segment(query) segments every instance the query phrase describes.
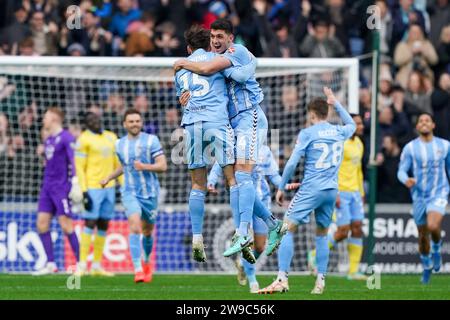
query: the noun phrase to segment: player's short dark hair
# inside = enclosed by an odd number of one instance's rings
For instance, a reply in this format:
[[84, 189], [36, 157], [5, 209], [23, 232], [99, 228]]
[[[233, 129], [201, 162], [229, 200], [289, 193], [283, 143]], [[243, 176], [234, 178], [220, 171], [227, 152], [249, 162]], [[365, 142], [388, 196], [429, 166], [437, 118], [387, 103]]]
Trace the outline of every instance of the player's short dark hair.
[[421, 112], [418, 116], [416, 122], [416, 126], [418, 123], [420, 118], [425, 115], [430, 117], [433, 123], [435, 123], [435, 120], [432, 114], [428, 112]]
[[313, 98], [309, 103], [307, 107], [307, 111], [315, 113], [319, 119], [326, 119], [328, 115], [328, 104], [326, 100], [322, 98]]
[[208, 50], [210, 45], [210, 31], [198, 25], [193, 25], [186, 31], [184, 35], [186, 42], [190, 48], [194, 51], [198, 49], [201, 49]]
[[137, 109], [133, 108], [129, 108], [131, 109], [127, 109], [123, 117], [123, 122], [125, 122], [128, 116], [131, 115], [135, 114], [139, 115], [142, 119], [142, 116], [140, 112]]
[[51, 107], [49, 107], [46, 111], [46, 112], [50, 112], [57, 115], [60, 119], [61, 123], [62, 122], [64, 121], [65, 115], [64, 111], [60, 108], [55, 106]]
[[361, 117], [361, 115], [356, 113], [350, 113], [350, 116], [353, 118], [357, 117]]
[[233, 34], [233, 25], [230, 20], [221, 18], [222, 19], [218, 19], [211, 24], [211, 30], [222, 30], [226, 32], [228, 34]]
[[95, 116], [99, 118], [101, 117], [97, 114], [91, 111], [89, 111], [85, 113], [84, 116], [84, 122], [87, 123], [88, 118], [92, 116]]

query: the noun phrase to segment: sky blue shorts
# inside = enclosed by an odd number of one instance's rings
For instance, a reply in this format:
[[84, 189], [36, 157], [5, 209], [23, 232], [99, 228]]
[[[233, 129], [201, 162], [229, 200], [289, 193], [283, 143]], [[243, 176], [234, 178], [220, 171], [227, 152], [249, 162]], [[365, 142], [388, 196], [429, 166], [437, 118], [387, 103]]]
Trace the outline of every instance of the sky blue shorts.
[[93, 189], [88, 189], [87, 192], [92, 200], [92, 209], [89, 211], [85, 211], [82, 215], [83, 219], [88, 220], [98, 220], [96, 219], [110, 220], [114, 217], [115, 197], [115, 187], [109, 187], [111, 188]]
[[234, 134], [236, 138], [236, 159], [249, 160], [257, 162], [258, 158], [258, 153], [262, 146], [267, 142], [268, 126], [268, 121], [263, 111], [259, 105], [257, 107], [243, 111], [231, 119], [231, 125], [234, 130]]
[[348, 225], [352, 222], [357, 221], [362, 221], [364, 218], [364, 210], [363, 203], [361, 195], [359, 191], [355, 192], [343, 192], [339, 192], [340, 198], [340, 208], [336, 208], [336, 222], [337, 226]]
[[427, 224], [427, 214], [432, 211], [437, 212], [445, 216], [447, 203], [448, 202], [447, 197], [441, 197], [437, 196], [437, 197], [425, 199], [421, 198], [422, 199], [413, 199], [413, 212], [412, 210], [413, 217], [417, 226], [421, 226]]
[[288, 210], [285, 215], [285, 217], [288, 221], [298, 225], [299, 224], [306, 224], [310, 222], [310, 215], [314, 210], [315, 214], [316, 224], [322, 228], [328, 228], [332, 220], [332, 215], [334, 210], [337, 192], [337, 189], [317, 190], [304, 190], [301, 188], [295, 195], [290, 204]]
[[137, 197], [130, 192], [124, 191], [122, 193], [122, 202], [125, 209], [125, 213], [128, 219], [132, 214], [140, 214], [141, 219], [151, 224], [154, 224], [157, 214], [157, 209], [158, 205], [156, 197], [151, 197], [146, 199]]
[[198, 122], [193, 124], [184, 126], [184, 129], [188, 170], [196, 169], [205, 167], [209, 165], [212, 166], [216, 160], [221, 167], [235, 163], [234, 146], [234, 134], [233, 130], [229, 124], [225, 125], [209, 122]]

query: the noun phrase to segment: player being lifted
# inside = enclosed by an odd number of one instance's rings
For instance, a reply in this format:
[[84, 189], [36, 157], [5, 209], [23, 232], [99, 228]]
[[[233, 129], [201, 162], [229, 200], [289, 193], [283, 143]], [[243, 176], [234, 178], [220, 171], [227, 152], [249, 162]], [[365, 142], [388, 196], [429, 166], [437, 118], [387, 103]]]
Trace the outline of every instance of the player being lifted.
[[[125, 112], [123, 125], [128, 134], [116, 141], [115, 150], [122, 166], [100, 183], [103, 187], [108, 185], [110, 181], [118, 178], [123, 173], [125, 177], [121, 191], [122, 201], [129, 224], [129, 247], [135, 273], [134, 282], [150, 282], [152, 278], [150, 260], [153, 244], [153, 239], [152, 235], [156, 217], [160, 185], [157, 174], [167, 170], [167, 163], [158, 136], [142, 132], [143, 122], [141, 114], [136, 109], [129, 109]], [[144, 261], [141, 261], [141, 231], [142, 233], [142, 246], [144, 253]]]
[[[349, 258], [349, 269], [347, 277], [350, 280], [365, 280], [368, 278], [363, 274], [358, 272], [363, 250], [363, 241], [362, 222], [364, 218], [364, 213], [363, 200], [364, 194], [363, 181], [362, 162], [364, 150], [364, 146], [360, 138], [363, 134], [364, 126], [361, 116], [356, 114], [351, 114], [356, 126], [356, 130], [354, 135], [344, 143], [342, 163], [338, 175], [338, 195], [336, 201], [336, 217], [337, 231], [328, 235], [328, 244], [331, 250], [335, 247], [338, 242], [348, 238], [348, 242], [347, 246]], [[308, 253], [308, 266], [313, 273], [317, 272], [315, 261], [316, 251], [315, 249]], [[351, 233], [350, 238], [347, 237]]]
[[113, 218], [115, 202], [115, 181], [111, 180], [103, 189], [100, 182], [120, 166], [115, 151], [115, 144], [117, 137], [114, 133], [102, 129], [100, 116], [94, 113], [90, 112], [85, 115], [85, 129], [78, 139], [75, 156], [76, 167], [77, 175], [81, 189], [83, 193], [83, 200], [85, 211], [82, 216], [85, 222], [80, 243], [80, 260], [78, 266], [77, 274], [82, 275], [87, 272], [87, 260], [93, 234], [97, 227], [97, 231], [94, 240], [94, 246], [93, 261], [91, 269], [91, 275], [111, 276], [114, 274], [108, 272], [101, 268], [101, 262], [109, 220]]
[[[433, 136], [435, 124], [431, 114], [423, 113], [418, 118], [416, 126], [419, 136], [407, 144], [403, 149], [397, 175], [399, 180], [410, 189], [413, 205], [413, 216], [419, 232], [419, 247], [420, 257], [423, 267], [423, 274], [421, 280], [424, 285], [429, 283], [432, 270], [436, 272], [440, 270], [442, 260], [440, 251], [442, 242], [441, 237], [441, 224], [444, 216], [449, 194], [450, 160], [450, 143], [446, 140]], [[431, 251], [430, 248], [430, 234], [431, 236]]]
[[82, 194], [76, 177], [74, 155], [75, 138], [68, 131], [63, 129], [64, 113], [60, 108], [52, 107], [45, 112], [43, 119], [43, 128], [50, 134], [44, 143], [45, 151], [45, 167], [39, 200], [38, 208], [37, 229], [47, 257], [47, 261], [46, 266], [35, 272], [34, 275], [43, 275], [57, 272], [57, 268], [54, 259], [53, 245], [49, 229], [52, 217], [56, 216], [64, 234], [68, 237], [69, 242], [77, 261], [79, 257], [79, 243], [73, 226], [70, 199], [76, 202], [82, 201]]
[[[293, 174], [301, 158], [305, 158], [304, 178], [300, 187], [291, 202], [285, 216], [285, 222], [281, 232], [287, 229], [289, 233], [281, 243], [287, 242], [286, 237], [292, 237], [299, 224], [309, 223], [311, 214], [314, 210], [316, 223], [316, 242], [318, 273], [315, 285], [311, 294], [323, 294], [329, 257], [329, 250], [327, 234], [331, 222], [337, 194], [337, 175], [342, 160], [343, 146], [344, 141], [352, 136], [355, 131], [355, 124], [352, 118], [336, 99], [331, 89], [324, 87], [324, 92], [328, 100], [317, 98], [311, 101], [307, 106], [309, 122], [313, 125], [300, 131], [295, 147], [290, 158], [285, 167], [276, 197], [278, 204], [282, 205], [284, 196], [283, 190]], [[281, 285], [287, 285], [287, 272], [280, 270], [279, 275], [273, 283], [259, 292], [262, 293], [272, 293], [285, 290], [276, 289]], [[333, 106], [343, 122], [343, 126], [333, 125], [326, 121], [328, 114], [329, 105]], [[293, 255], [293, 250], [288, 248], [285, 253], [280, 250], [279, 257], [284, 261], [279, 261], [279, 265], [290, 266]]]
[[[236, 183], [233, 170], [234, 159], [234, 135], [228, 119], [227, 110], [228, 99], [227, 95], [224, 74], [216, 73], [210, 76], [202, 76], [182, 68], [175, 73], [175, 82], [178, 98], [184, 91], [191, 92], [191, 97], [184, 107], [181, 125], [184, 128], [188, 168], [191, 174], [192, 186], [189, 198], [189, 210], [191, 219], [193, 238], [193, 259], [199, 262], [205, 262], [206, 258], [202, 236], [207, 177], [206, 165], [213, 162], [206, 148], [212, 146], [209, 151], [213, 152], [218, 163], [223, 169], [227, 182], [230, 187], [230, 205], [233, 212], [238, 212], [237, 205], [238, 197]], [[214, 58], [216, 54], [209, 52], [210, 44], [210, 32], [198, 26], [193, 26], [185, 34], [185, 38], [188, 45], [187, 50], [190, 55], [188, 59], [194, 61], [207, 61]], [[213, 137], [213, 142], [209, 143]]]
[[[260, 202], [260, 198], [256, 197], [256, 191], [251, 174], [256, 163], [261, 146], [266, 142], [268, 127], [266, 116], [259, 105], [263, 99], [263, 94], [253, 71], [247, 80], [241, 83], [231, 78], [227, 81], [228, 99], [228, 115], [231, 126], [234, 130], [236, 145], [236, 163], [234, 167], [235, 177], [238, 187], [238, 218], [239, 224], [237, 232], [233, 238], [231, 247], [224, 252], [224, 256], [230, 256], [248, 247], [253, 241], [249, 231], [253, 213], [262, 218], [269, 228], [269, 239], [266, 252], [270, 256], [278, 246], [282, 237], [281, 231], [282, 222], [277, 220]], [[229, 79], [234, 68], [229, 67], [244, 67], [257, 59], [242, 45], [234, 44], [233, 27], [230, 21], [223, 19], [219, 19], [211, 24], [211, 48], [213, 52], [221, 54], [208, 61], [191, 61], [186, 59], [178, 60], [175, 64], [175, 69], [182, 68], [198, 74], [209, 75], [222, 71]], [[254, 206], [262, 210], [253, 210]]]
[[[269, 147], [265, 145], [260, 151], [258, 164], [254, 168], [252, 175], [253, 181], [257, 191], [257, 196], [266, 208], [270, 208], [271, 200], [270, 187], [266, 179], [269, 178], [270, 182], [277, 187], [281, 181], [281, 177], [279, 173], [279, 168]], [[248, 280], [251, 293], [257, 293], [259, 289], [259, 285], [256, 278], [256, 270], [255, 265], [250, 263], [244, 259], [239, 257], [237, 261], [238, 275], [239, 284], [246, 285], [246, 278]], [[256, 259], [261, 255], [264, 250], [268, 232], [266, 224], [258, 216], [253, 216], [252, 227], [254, 235], [254, 249], [253, 253]], [[219, 165], [215, 163], [210, 172], [208, 178], [208, 190], [210, 193], [217, 194], [216, 185], [223, 174]], [[241, 271], [242, 265], [244, 273]]]

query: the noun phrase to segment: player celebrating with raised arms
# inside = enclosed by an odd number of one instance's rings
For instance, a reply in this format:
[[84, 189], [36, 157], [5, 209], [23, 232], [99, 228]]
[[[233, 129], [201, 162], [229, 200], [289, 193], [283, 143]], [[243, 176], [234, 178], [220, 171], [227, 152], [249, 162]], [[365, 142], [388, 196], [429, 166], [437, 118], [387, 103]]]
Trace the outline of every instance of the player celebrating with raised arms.
[[[156, 217], [160, 185], [157, 174], [167, 170], [167, 163], [158, 136], [141, 132], [143, 125], [141, 113], [134, 109], [129, 109], [125, 112], [123, 125], [128, 134], [116, 142], [115, 149], [122, 166], [101, 182], [101, 186], [107, 186], [113, 180], [124, 174], [124, 184], [121, 189], [122, 201], [128, 220], [130, 232], [129, 237], [129, 247], [135, 273], [134, 282], [151, 282], [152, 272], [150, 264], [150, 260], [153, 244], [153, 239], [152, 235]], [[144, 253], [144, 262], [141, 261], [141, 229], [143, 234], [142, 245]]]
[[[440, 270], [442, 260], [440, 251], [442, 242], [441, 237], [441, 224], [444, 216], [449, 194], [450, 160], [450, 142], [434, 136], [433, 131], [436, 126], [431, 114], [423, 113], [418, 117], [416, 128], [420, 136], [407, 144], [403, 149], [401, 156], [397, 177], [410, 190], [413, 203], [413, 217], [418, 228], [420, 257], [423, 267], [423, 273], [421, 281], [424, 285], [429, 283], [432, 270], [436, 272]], [[431, 254], [430, 251], [430, 233], [431, 235]]]
[[[252, 177], [252, 172], [257, 160], [259, 151], [267, 139], [268, 123], [264, 113], [259, 105], [263, 99], [263, 93], [256, 79], [254, 69], [244, 81], [236, 81], [232, 75], [235, 68], [244, 67], [254, 62], [256, 65], [255, 58], [244, 46], [232, 43], [234, 39], [232, 22], [225, 19], [219, 19], [211, 24], [211, 47], [213, 52], [221, 54], [208, 61], [195, 61], [187, 59], [178, 60], [174, 65], [175, 69], [182, 68], [198, 74], [210, 75], [223, 70], [223, 74], [228, 78], [227, 84], [228, 98], [228, 116], [236, 138], [236, 163], [234, 167], [236, 181], [238, 185], [238, 201], [239, 215], [237, 220], [239, 224], [237, 232], [233, 238], [231, 247], [224, 252], [224, 256], [230, 256], [246, 248], [253, 240], [249, 232], [253, 213], [262, 218], [269, 228], [269, 240], [266, 250], [267, 255], [271, 255], [278, 246], [282, 236], [280, 232], [282, 222], [277, 220], [260, 202], [261, 201], [256, 195], [256, 191]], [[254, 211], [254, 207], [263, 209]]]
[[117, 137], [114, 133], [102, 129], [100, 116], [94, 113], [90, 112], [85, 115], [85, 124], [86, 128], [77, 140], [77, 144], [75, 156], [76, 168], [78, 178], [84, 197], [83, 201], [85, 210], [83, 216], [85, 223], [81, 237], [80, 246], [80, 259], [77, 270], [77, 274], [82, 275], [87, 272], [87, 258], [91, 244], [91, 240], [96, 227], [97, 231], [94, 240], [94, 246], [93, 263], [91, 269], [91, 275], [112, 276], [113, 274], [106, 271], [101, 267], [101, 262], [109, 220], [113, 218], [115, 202], [115, 180], [110, 181], [103, 189], [100, 182], [120, 166], [115, 150], [115, 144]]
[[63, 231], [68, 238], [69, 242], [77, 261], [79, 257], [79, 242], [73, 226], [71, 208], [69, 198], [76, 202], [82, 201], [82, 194], [76, 175], [75, 168], [74, 151], [75, 139], [68, 131], [63, 129], [64, 113], [60, 108], [52, 107], [45, 112], [43, 119], [44, 130], [50, 133], [44, 144], [45, 150], [45, 167], [43, 181], [39, 199], [37, 225], [37, 229], [47, 257], [47, 262], [46, 266], [35, 272], [34, 275], [43, 275], [57, 272], [57, 268], [54, 259], [53, 245], [49, 229], [52, 217], [55, 215]]
[[[307, 106], [309, 122], [313, 125], [300, 131], [296, 144], [291, 156], [284, 169], [281, 182], [276, 195], [277, 202], [282, 206], [285, 187], [292, 176], [301, 158], [305, 158], [304, 178], [300, 187], [290, 204], [285, 216], [285, 223], [282, 229], [282, 233], [287, 229], [290, 234], [285, 237], [291, 237], [296, 230], [298, 225], [309, 223], [311, 214], [314, 210], [316, 223], [316, 258], [318, 269], [317, 279], [312, 294], [322, 294], [324, 290], [329, 257], [329, 250], [327, 233], [331, 221], [336, 199], [338, 186], [337, 179], [338, 172], [342, 159], [343, 143], [354, 134], [356, 128], [355, 123], [349, 114], [336, 99], [331, 89], [324, 87], [324, 92], [328, 100], [317, 98], [311, 101]], [[287, 273], [280, 270], [279, 274], [276, 280], [269, 286], [261, 290], [260, 293], [272, 293], [285, 290], [279, 290], [280, 283], [287, 283]], [[329, 105], [334, 106], [335, 110], [342, 120], [344, 125], [333, 125], [326, 121], [328, 114]], [[290, 266], [293, 255], [292, 249], [285, 254], [279, 253], [279, 257], [284, 261], [279, 261], [279, 265]]]

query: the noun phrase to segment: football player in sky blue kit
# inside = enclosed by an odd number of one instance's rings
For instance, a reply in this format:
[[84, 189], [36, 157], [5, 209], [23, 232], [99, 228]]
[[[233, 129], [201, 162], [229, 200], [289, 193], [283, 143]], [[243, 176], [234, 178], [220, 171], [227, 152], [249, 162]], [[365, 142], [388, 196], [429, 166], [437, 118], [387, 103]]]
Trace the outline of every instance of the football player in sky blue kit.
[[[191, 174], [192, 186], [189, 198], [189, 208], [191, 219], [193, 238], [193, 259], [199, 262], [206, 262], [203, 240], [203, 223], [207, 178], [206, 166], [213, 163], [213, 153], [216, 160], [223, 169], [227, 182], [230, 186], [230, 205], [235, 215], [238, 211], [238, 196], [236, 182], [234, 175], [233, 166], [235, 162], [234, 149], [234, 133], [229, 123], [227, 108], [228, 100], [225, 78], [221, 72], [208, 76], [201, 76], [185, 69], [179, 69], [175, 75], [175, 83], [178, 97], [187, 90], [191, 97], [184, 107], [181, 125], [184, 129], [187, 152], [187, 163]], [[185, 37], [190, 55], [187, 60], [194, 61], [210, 61], [217, 55], [209, 51], [210, 45], [210, 31], [194, 25], [185, 33]], [[234, 77], [250, 73], [245, 69], [241, 72], [236, 69], [228, 74]], [[254, 264], [254, 258], [251, 254], [250, 259]], [[247, 67], [254, 69], [256, 65]], [[246, 77], [238, 80], [245, 81]]]
[[[100, 183], [102, 187], [107, 186], [109, 182], [124, 174], [125, 178], [121, 191], [122, 201], [128, 221], [130, 233], [129, 238], [130, 253], [135, 273], [135, 283], [152, 281], [152, 272], [150, 262], [150, 258], [153, 246], [153, 239], [152, 235], [156, 218], [159, 193], [160, 188], [157, 174], [167, 170], [167, 162], [161, 145], [157, 136], [141, 132], [143, 125], [142, 115], [136, 109], [130, 109], [125, 112], [123, 125], [128, 134], [116, 141], [115, 150], [122, 166]], [[141, 231], [143, 235], [142, 243], [144, 261], [141, 261], [142, 252], [141, 247]]]
[[[419, 232], [419, 248], [420, 256], [423, 267], [422, 283], [428, 284], [432, 271], [439, 272], [441, 265], [441, 224], [444, 216], [449, 194], [450, 160], [450, 142], [434, 136], [433, 132], [435, 124], [431, 114], [423, 113], [418, 118], [416, 126], [419, 137], [408, 143], [403, 149], [397, 175], [398, 179], [410, 189], [413, 205], [413, 216]], [[431, 254], [430, 251], [430, 233], [431, 235]]]
[[[324, 87], [324, 92], [328, 100], [317, 98], [308, 103], [308, 116], [311, 126], [300, 131], [295, 147], [290, 158], [285, 167], [276, 197], [277, 202], [282, 206], [284, 195], [283, 191], [293, 174], [301, 158], [305, 158], [304, 178], [299, 189], [292, 200], [285, 215], [285, 222], [281, 232], [287, 229], [290, 233], [283, 239], [279, 254], [279, 265], [290, 266], [293, 255], [293, 248], [283, 248], [284, 243], [293, 243], [289, 239], [296, 230], [298, 225], [309, 223], [311, 214], [314, 210], [316, 223], [316, 258], [318, 273], [315, 286], [311, 294], [322, 294], [325, 286], [325, 277], [329, 260], [328, 229], [331, 222], [337, 194], [338, 186], [337, 182], [338, 172], [342, 159], [344, 141], [350, 138], [356, 130], [355, 123], [350, 115], [336, 99], [331, 89]], [[259, 291], [261, 293], [287, 292], [287, 273], [280, 272], [276, 280], [271, 285]], [[327, 122], [329, 104], [334, 106], [336, 112], [342, 120], [344, 125], [333, 125]], [[281, 249], [287, 249], [283, 255]]]
[[256, 163], [261, 146], [266, 142], [268, 127], [266, 116], [259, 105], [263, 99], [263, 94], [256, 79], [253, 71], [248, 79], [241, 83], [233, 79], [230, 74], [236, 68], [246, 66], [257, 59], [242, 45], [234, 44], [233, 27], [230, 21], [220, 18], [211, 24], [211, 48], [213, 52], [221, 54], [208, 61], [198, 62], [200, 61], [178, 60], [175, 64], [175, 69], [182, 68], [199, 74], [210, 75], [220, 71], [228, 78], [227, 84], [228, 98], [228, 115], [234, 132], [236, 144], [236, 163], [234, 167], [236, 181], [238, 185], [239, 209], [239, 214], [238, 218], [239, 224], [238, 230], [232, 241], [232, 246], [224, 252], [224, 256], [230, 256], [246, 248], [253, 240], [249, 232], [250, 225], [254, 213], [266, 223], [269, 229], [269, 240], [266, 250], [267, 255], [271, 255], [278, 246], [282, 236], [280, 232], [282, 224], [267, 210], [253, 210], [255, 203], [255, 208], [265, 208], [259, 204], [260, 200], [256, 195], [256, 191], [251, 174]]
[[[261, 149], [257, 163], [252, 173], [253, 181], [257, 192], [257, 196], [266, 208], [270, 208], [271, 198], [270, 187], [266, 179], [267, 177], [273, 185], [278, 186], [281, 181], [281, 177], [279, 173], [279, 168], [269, 147], [266, 145]], [[253, 216], [254, 252], [255, 260], [261, 255], [264, 250], [267, 237], [267, 227], [260, 217]], [[256, 279], [255, 266], [241, 257], [237, 269], [243, 268], [249, 283], [251, 293], [257, 293], [259, 289], [259, 285]], [[223, 175], [221, 168], [216, 162], [208, 175], [208, 192], [217, 194], [216, 185]], [[246, 281], [245, 277], [241, 277], [239, 271], [238, 275], [239, 283], [245, 285]]]

